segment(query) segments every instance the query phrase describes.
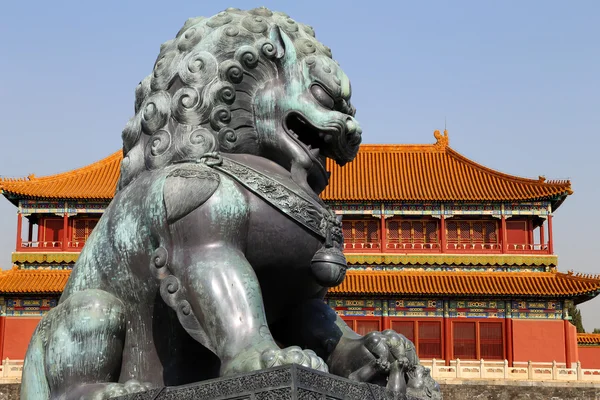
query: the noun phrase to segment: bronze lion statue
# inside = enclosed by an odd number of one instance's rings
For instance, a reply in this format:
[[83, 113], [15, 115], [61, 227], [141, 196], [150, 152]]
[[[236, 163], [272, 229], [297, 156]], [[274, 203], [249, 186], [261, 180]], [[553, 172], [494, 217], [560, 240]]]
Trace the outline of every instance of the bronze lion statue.
[[315, 39], [313, 29], [279, 13], [260, 8], [248, 11], [229, 9], [210, 18], [189, 19], [174, 39], [163, 44], [153, 70], [136, 88], [135, 115], [123, 130], [123, 157], [118, 191], [82, 251], [58, 305], [43, 318], [35, 332], [26, 355], [21, 394], [22, 400], [106, 398], [156, 387], [180, 385], [213, 378], [295, 363], [355, 380], [373, 382], [401, 391], [414, 389], [432, 399], [439, 393], [419, 362], [412, 343], [393, 331], [375, 332], [363, 337], [352, 331], [323, 301], [328, 288], [342, 283], [346, 270], [340, 220], [318, 197], [329, 181], [324, 161], [329, 157], [341, 165], [354, 160], [361, 142], [361, 129], [354, 117], [349, 79], [331, 57], [331, 51]]

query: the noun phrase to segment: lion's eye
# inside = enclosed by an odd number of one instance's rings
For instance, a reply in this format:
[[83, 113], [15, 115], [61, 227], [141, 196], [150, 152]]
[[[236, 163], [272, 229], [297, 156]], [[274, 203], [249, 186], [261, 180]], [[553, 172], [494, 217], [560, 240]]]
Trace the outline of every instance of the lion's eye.
[[313, 84], [310, 89], [312, 94], [317, 101], [324, 107], [329, 109], [333, 109], [335, 105], [335, 101], [319, 84]]

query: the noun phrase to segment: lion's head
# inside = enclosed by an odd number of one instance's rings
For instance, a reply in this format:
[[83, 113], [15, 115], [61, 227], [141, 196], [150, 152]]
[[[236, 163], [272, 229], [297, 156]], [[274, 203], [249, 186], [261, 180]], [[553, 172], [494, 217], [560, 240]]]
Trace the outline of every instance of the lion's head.
[[199, 17], [188, 20], [174, 39], [163, 44], [152, 74], [144, 79], [136, 89], [135, 114], [123, 131], [123, 158], [119, 188], [126, 186], [143, 170], [161, 168], [176, 162], [199, 160], [207, 152], [244, 153], [266, 157], [290, 171], [295, 181], [309, 190], [319, 192], [327, 185], [326, 156], [342, 165], [355, 158], [361, 139], [361, 130], [354, 117], [355, 111], [350, 102], [351, 90], [348, 78], [331, 56], [331, 51], [315, 39], [312, 28], [294, 21], [285, 14], [260, 8], [248, 11], [229, 9], [210, 18]]

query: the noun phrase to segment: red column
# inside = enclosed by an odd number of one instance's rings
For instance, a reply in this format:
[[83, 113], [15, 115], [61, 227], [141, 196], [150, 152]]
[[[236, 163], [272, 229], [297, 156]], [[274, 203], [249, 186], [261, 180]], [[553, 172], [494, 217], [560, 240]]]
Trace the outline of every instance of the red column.
[[440, 240], [441, 252], [444, 253], [446, 252], [446, 240], [447, 242], [446, 233], [445, 221], [445, 217], [442, 213], [440, 220]]
[[33, 239], [33, 224], [30, 219], [28, 222], [28, 240], [30, 243]]
[[540, 233], [539, 231], [540, 239], [540, 244], [543, 249], [545, 243], [545, 239], [544, 222], [542, 222], [542, 223], [540, 226]]
[[17, 230], [16, 247], [16, 251], [20, 251], [20, 250], [22, 246], [22, 221], [23, 217], [21, 213], [17, 213]]
[[69, 213], [65, 212], [63, 218], [63, 226], [62, 245], [62, 250], [66, 250], [68, 247], [68, 214]]
[[4, 353], [3, 355], [5, 332], [5, 323], [6, 317], [0, 317], [0, 361], [1, 359], [2, 361]]
[[508, 362], [508, 365], [512, 367], [513, 365], [513, 337], [512, 322], [512, 318], [507, 318], [505, 322], [506, 346], [506, 358]]
[[548, 215], [548, 245], [549, 253], [552, 254], [554, 253], [553, 248], [553, 237], [552, 218], [552, 214]]
[[573, 331], [575, 331], [574, 327], [568, 320], [564, 320], [564, 326], [565, 348], [565, 360], [567, 368], [570, 368], [572, 363], [578, 362], [573, 352], [573, 348], [576, 348], [577, 339], [573, 335]]
[[452, 357], [452, 349], [453, 345], [451, 327], [451, 321], [449, 317], [444, 317], [444, 355], [446, 367], [450, 365], [450, 361]]
[[387, 241], [386, 222], [385, 217], [382, 213], [381, 218], [381, 225], [380, 229], [381, 241], [380, 239], [381, 247], [381, 252], [387, 252]]
[[507, 238], [506, 219], [505, 215], [501, 215], [501, 221], [502, 241], [502, 253], [506, 253], [508, 248]]

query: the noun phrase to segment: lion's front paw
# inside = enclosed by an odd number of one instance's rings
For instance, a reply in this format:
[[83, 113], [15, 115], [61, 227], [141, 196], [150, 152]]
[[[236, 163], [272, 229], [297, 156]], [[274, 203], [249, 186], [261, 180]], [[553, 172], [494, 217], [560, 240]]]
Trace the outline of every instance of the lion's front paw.
[[328, 372], [327, 364], [311, 350], [302, 350], [300, 347], [294, 346], [282, 349], [274, 346], [266, 349], [254, 348], [240, 354], [236, 357], [223, 365], [221, 375], [223, 376], [254, 371], [289, 364], [297, 364], [324, 372]]
[[84, 384], [69, 392], [68, 396], [66, 398], [70, 400], [103, 400], [125, 395], [147, 391], [153, 388], [150, 383], [143, 383], [133, 379], [123, 383], [104, 383]]
[[133, 379], [122, 384], [118, 383], [114, 383], [108, 384], [102, 394], [106, 397], [97, 397], [100, 399], [108, 399], [122, 395], [142, 392], [151, 389], [151, 384], [147, 383], [143, 383]]
[[297, 364], [324, 372], [328, 372], [328, 368], [324, 360], [317, 356], [315, 352], [311, 350], [303, 350], [299, 347], [293, 346], [282, 349], [272, 349], [264, 351], [261, 355], [261, 363], [263, 368], [269, 368], [282, 365], [291, 364]]

